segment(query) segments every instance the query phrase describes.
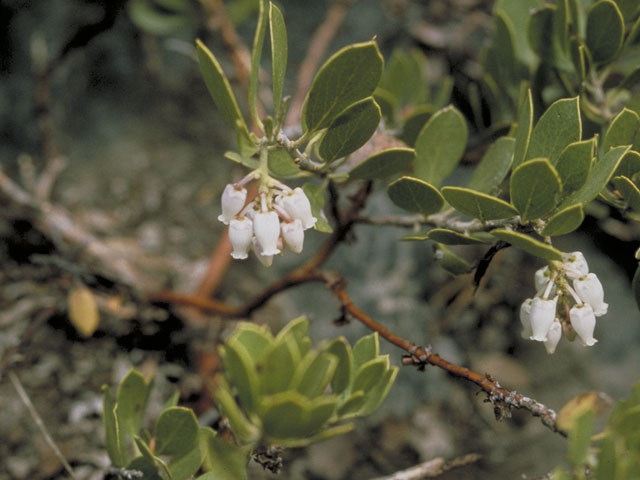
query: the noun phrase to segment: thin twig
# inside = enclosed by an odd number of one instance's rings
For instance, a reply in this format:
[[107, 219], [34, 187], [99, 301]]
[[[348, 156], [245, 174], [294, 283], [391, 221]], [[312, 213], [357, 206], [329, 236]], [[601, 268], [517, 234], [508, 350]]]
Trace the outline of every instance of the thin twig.
[[20, 398], [28, 410], [31, 416], [47, 443], [72, 479], [76, 478], [72, 468], [48, 432], [44, 423], [35, 408], [17, 376], [13, 371], [9, 371], [8, 374], [9, 378]]
[[431, 226], [437, 228], [447, 228], [462, 233], [470, 233], [491, 230], [509, 223], [509, 221], [487, 221], [483, 222], [477, 219], [466, 221], [460, 220], [441, 214], [428, 215], [430, 216], [414, 215], [380, 216], [374, 217], [360, 216], [354, 220], [356, 223], [380, 226], [392, 226], [406, 228], [415, 228], [421, 226]]
[[451, 469], [470, 464], [479, 460], [481, 456], [473, 453], [447, 461], [440, 457], [431, 460], [414, 466], [408, 469], [396, 472], [388, 476], [380, 477], [372, 480], [419, 480], [425, 478], [431, 478], [436, 477]]

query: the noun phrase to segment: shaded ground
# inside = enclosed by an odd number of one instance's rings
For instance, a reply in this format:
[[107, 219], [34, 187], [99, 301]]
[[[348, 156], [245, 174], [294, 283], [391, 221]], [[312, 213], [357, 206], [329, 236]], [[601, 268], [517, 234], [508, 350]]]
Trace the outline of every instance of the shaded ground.
[[[51, 116], [54, 139], [69, 163], [57, 179], [51, 200], [69, 210], [76, 222], [115, 249], [144, 254], [156, 286], [192, 292], [206, 268], [208, 258], [222, 229], [216, 219], [219, 193], [228, 179], [243, 174], [221, 158], [235, 142], [215, 112], [194, 63], [159, 40], [143, 35], [120, 13], [113, 27], [67, 58], [52, 80]], [[130, 293], [117, 288], [82, 261], [82, 252], [59, 252], [45, 236], [16, 213], [14, 206], [3, 203], [0, 209], [0, 339], [3, 372], [0, 388], [0, 480], [65, 478], [65, 474], [6, 378], [9, 369], [19, 377], [45, 424], [80, 479], [102, 479], [108, 466], [100, 419], [100, 391], [102, 384], [115, 384], [132, 365], [156, 375], [155, 412], [176, 387], [181, 391], [182, 403], [196, 407], [204, 420], [211, 415], [199, 364], [221, 328], [220, 319], [206, 318], [194, 324], [185, 310], [137, 309]], [[493, 375], [506, 385], [557, 409], [572, 396], [588, 390], [602, 390], [617, 398], [628, 394], [629, 385], [637, 379], [639, 324], [624, 270], [591, 246], [593, 235], [611, 241], [593, 220], [558, 246], [565, 250], [583, 249], [593, 270], [602, 278], [611, 310], [597, 328], [598, 346], [590, 350], [564, 342], [554, 356], [547, 356], [541, 347], [521, 340], [514, 311], [533, 288], [533, 272], [540, 265], [516, 252], [505, 251], [497, 257], [481, 290], [472, 298], [469, 277], [453, 280], [433, 265], [429, 245], [397, 242], [400, 230], [358, 226], [355, 243], [341, 246], [328, 265], [347, 276], [350, 294], [362, 309], [416, 343], [429, 343], [447, 359]], [[474, 452], [484, 456], [479, 462], [443, 475], [444, 479], [534, 477], [545, 473], [562, 460], [566, 443], [528, 415], [514, 411], [514, 418], [498, 423], [477, 389], [432, 368], [423, 373], [404, 367], [384, 409], [360, 424], [352, 434], [301, 450], [287, 451], [281, 478], [337, 479], [377, 477], [438, 456], [452, 458]], [[11, 177], [19, 178], [19, 155], [30, 154], [37, 169], [43, 165], [33, 99], [34, 84], [30, 53], [42, 40], [53, 53], [73, 29], [100, 16], [100, 2], [52, 2], [56, 6], [9, 1], [2, 78], [2, 166]], [[418, 3], [361, 1], [351, 9], [334, 46], [377, 36], [386, 55], [392, 46], [420, 42], [429, 20], [450, 13], [453, 33], [461, 12], [436, 1], [429, 8]], [[336, 335], [337, 306], [323, 287], [303, 286], [275, 298], [253, 318], [277, 328], [298, 314], [309, 313], [316, 340]], [[235, 305], [302, 260], [322, 242], [322, 233], [311, 234], [303, 256], [286, 256], [268, 271], [251, 261], [232, 265], [218, 295]], [[103, 319], [96, 334], [83, 340], [67, 322], [65, 294], [78, 278], [98, 292]], [[310, 31], [318, 24], [327, 4], [302, 7], [296, 2], [283, 2], [290, 31], [292, 57], [300, 60]], [[382, 194], [372, 197], [367, 212], [385, 213], [389, 208]], [[349, 324], [338, 331], [352, 340], [365, 333], [362, 326]], [[464, 59], [473, 48], [457, 43], [451, 58]], [[275, 477], [253, 464], [250, 478]], [[398, 365], [400, 352], [384, 346]], [[250, 37], [250, 21], [239, 28]], [[427, 45], [427, 54], [439, 52]]]

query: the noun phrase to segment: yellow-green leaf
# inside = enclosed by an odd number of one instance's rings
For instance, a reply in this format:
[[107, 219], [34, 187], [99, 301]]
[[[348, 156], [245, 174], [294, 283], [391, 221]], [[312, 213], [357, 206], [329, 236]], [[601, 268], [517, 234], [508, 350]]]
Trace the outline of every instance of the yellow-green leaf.
[[156, 423], [155, 429], [156, 453], [160, 455], [179, 456], [186, 454], [197, 446], [199, 426], [193, 410], [183, 407], [171, 407], [162, 412]]

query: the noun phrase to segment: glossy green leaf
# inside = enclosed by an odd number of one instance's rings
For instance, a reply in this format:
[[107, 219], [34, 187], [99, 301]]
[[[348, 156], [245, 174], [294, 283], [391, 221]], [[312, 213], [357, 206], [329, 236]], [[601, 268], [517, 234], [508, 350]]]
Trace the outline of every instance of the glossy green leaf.
[[462, 157], [467, 143], [468, 131], [465, 119], [455, 107], [449, 106], [435, 113], [422, 128], [415, 143], [416, 157], [414, 164], [414, 176], [436, 186], [452, 173]]
[[515, 145], [515, 139], [508, 137], [500, 137], [492, 144], [484, 155], [479, 163], [475, 168], [467, 188], [485, 193], [489, 193], [503, 181], [509, 171], [513, 161]]
[[437, 247], [435, 251], [435, 258], [443, 269], [454, 276], [470, 273], [474, 269], [473, 265], [443, 244], [437, 244]]
[[184, 12], [161, 10], [155, 7], [150, 0], [132, 0], [126, 4], [128, 13], [131, 20], [138, 28], [153, 35], [163, 36], [177, 33], [189, 29], [192, 25], [192, 21], [190, 17], [184, 14]]
[[402, 127], [401, 131], [396, 137], [401, 140], [411, 147], [415, 146], [416, 141], [420, 132], [434, 112], [434, 107], [431, 105], [423, 105], [414, 109], [406, 118]]
[[624, 20], [620, 11], [614, 2], [607, 0], [600, 0], [589, 9], [587, 16], [586, 39], [586, 43], [592, 55], [594, 61], [598, 63], [603, 63], [612, 60], [617, 54], [621, 47], [624, 34]]
[[387, 192], [392, 202], [401, 208], [411, 212], [416, 212], [423, 215], [427, 215], [438, 212], [444, 204], [444, 199], [438, 190], [430, 184], [419, 179], [405, 176], [395, 181], [388, 186]]
[[572, 465], [577, 466], [584, 465], [588, 458], [591, 441], [591, 436], [593, 432], [595, 414], [592, 410], [588, 410], [577, 418], [574, 422], [573, 427], [569, 433], [569, 449], [568, 453], [569, 459]]
[[269, 20], [271, 48], [272, 70], [273, 94], [273, 100], [275, 116], [279, 117], [287, 62], [288, 50], [287, 33], [284, 18], [279, 8], [271, 2], [269, 4]]
[[336, 357], [338, 361], [334, 374], [331, 380], [331, 388], [333, 393], [340, 394], [347, 389], [351, 382], [352, 374], [353, 355], [349, 345], [344, 337], [337, 337], [327, 346], [327, 351]]
[[557, 197], [561, 189], [560, 177], [555, 169], [547, 159], [540, 158], [526, 161], [514, 170], [510, 182], [510, 191], [511, 201], [521, 215], [522, 220], [526, 222], [543, 217], [551, 212], [557, 203]]
[[193, 410], [183, 407], [172, 407], [162, 412], [156, 423], [154, 436], [156, 441], [156, 453], [160, 455], [177, 456], [183, 455], [191, 451], [197, 446], [199, 426]]
[[360, 390], [352, 393], [346, 400], [342, 405], [340, 405], [337, 411], [337, 415], [342, 418], [348, 418], [356, 416], [358, 412], [362, 409], [367, 402], [367, 396], [364, 391]]
[[382, 403], [386, 398], [397, 376], [399, 369], [396, 367], [391, 367], [385, 372], [383, 377], [369, 392], [366, 398], [366, 402], [360, 410], [359, 415], [368, 415], [374, 412]]
[[300, 393], [311, 399], [323, 393], [331, 380], [338, 364], [338, 359], [334, 356], [326, 352], [322, 352], [314, 353], [310, 352], [306, 355], [312, 357], [311, 361], [307, 362], [303, 361], [298, 367], [295, 376], [300, 378], [296, 381], [294, 380], [296, 390]]
[[589, 176], [586, 182], [581, 188], [570, 195], [562, 202], [561, 207], [564, 207], [578, 203], [585, 205], [592, 200], [603, 190], [610, 180], [620, 163], [622, 159], [629, 150], [629, 146], [620, 146], [611, 149], [600, 159], [593, 165]]
[[103, 388], [103, 421], [105, 432], [105, 442], [109, 458], [114, 465], [120, 467], [124, 467], [127, 463], [126, 446], [122, 442], [122, 436], [115, 411], [115, 404], [109, 388], [105, 385]]
[[332, 56], [320, 69], [313, 81], [303, 106], [302, 117], [304, 130], [313, 132], [328, 126], [337, 115], [350, 105], [371, 95], [377, 86], [383, 70], [383, 60], [375, 42], [371, 41], [345, 47]]
[[258, 325], [248, 322], [241, 322], [230, 337], [238, 341], [247, 351], [255, 364], [260, 363], [270, 348], [273, 343], [273, 337], [265, 325]]
[[356, 372], [359, 370], [360, 366], [371, 360], [375, 359], [379, 352], [379, 339], [377, 333], [373, 333], [360, 338], [353, 347], [353, 367]]
[[440, 243], [447, 245], [466, 245], [487, 243], [484, 239], [461, 233], [451, 230], [443, 228], [435, 228], [428, 231], [424, 239], [428, 239]]
[[595, 149], [595, 137], [590, 138], [592, 139], [572, 143], [565, 148], [560, 155], [556, 168], [562, 184], [562, 196], [566, 196], [579, 189], [584, 185], [588, 177], [590, 171]]
[[606, 153], [613, 147], [624, 145], [633, 145], [636, 136], [640, 127], [640, 118], [637, 113], [631, 110], [624, 108], [612, 121], [603, 139], [602, 151]]
[[268, 152], [268, 163], [269, 171], [273, 176], [283, 178], [295, 176], [301, 173], [299, 166], [294, 161], [290, 154], [285, 149], [278, 149], [276, 150], [272, 150]]
[[562, 252], [547, 244], [535, 239], [528, 235], [510, 230], [506, 229], [495, 229], [490, 232], [493, 236], [510, 244], [517, 248], [540, 258], [548, 260], [562, 260]]
[[329, 224], [323, 211], [325, 200], [325, 193], [326, 189], [319, 185], [311, 183], [305, 183], [302, 188], [310, 202], [313, 216], [317, 218], [317, 222], [314, 227], [319, 232], [330, 233], [334, 231]]
[[336, 117], [331, 123], [319, 146], [319, 154], [327, 163], [348, 155], [354, 152], [367, 142], [375, 132], [379, 124], [381, 116], [380, 108], [372, 97], [368, 97], [349, 106]]
[[293, 379], [296, 367], [300, 361], [301, 356], [295, 341], [292, 337], [285, 337], [276, 341], [266, 355], [264, 361], [261, 365], [261, 372], [260, 377], [261, 387], [261, 391], [268, 394], [275, 393], [288, 389]]
[[407, 148], [391, 148], [393, 149], [384, 150], [370, 156], [354, 168], [349, 173], [349, 177], [353, 179], [370, 180], [385, 179], [402, 172], [406, 171], [415, 159], [415, 150]]
[[377, 357], [364, 363], [357, 369], [352, 386], [352, 391], [357, 391], [361, 390], [368, 393], [382, 378], [389, 367], [389, 359], [387, 355]]
[[525, 160], [530, 143], [533, 126], [533, 107], [531, 90], [529, 88], [524, 97], [519, 111], [517, 127], [515, 135], [515, 141], [513, 159], [512, 164], [514, 168], [521, 164]]
[[147, 382], [141, 374], [133, 368], [120, 383], [116, 396], [115, 414], [118, 418], [118, 425], [122, 433], [132, 436], [139, 433], [151, 389], [151, 382]]
[[466, 188], [458, 187], [443, 187], [442, 194], [449, 204], [462, 213], [469, 216], [479, 219], [483, 221], [509, 218], [518, 214], [517, 210], [510, 204], [498, 198]]
[[612, 182], [615, 187], [621, 194], [623, 198], [630, 208], [634, 210], [640, 211], [640, 189], [628, 178], [623, 176], [613, 177]]
[[553, 236], [564, 235], [573, 231], [581, 225], [584, 218], [584, 214], [581, 203], [566, 208], [553, 215], [549, 220], [542, 231], [541, 234], [545, 236]]
[[541, 117], [533, 130], [526, 158], [530, 159], [541, 157], [548, 158], [551, 164], [555, 165], [561, 153], [567, 145], [580, 140], [582, 129], [579, 106], [579, 97], [568, 99], [562, 99], [553, 103]]
[[258, 92], [260, 68], [261, 59], [264, 40], [266, 34], [267, 22], [266, 0], [258, 0], [259, 8], [258, 20], [254, 37], [251, 53], [251, 65], [248, 86], [248, 95], [249, 109], [254, 122], [262, 128], [262, 123], [258, 113]]
[[232, 127], [235, 131], [248, 136], [248, 130], [228, 80], [216, 58], [210, 50], [198, 39], [196, 43], [200, 69], [208, 89], [217, 107], [227, 124]]
[[224, 344], [221, 350], [225, 371], [230, 381], [235, 388], [242, 407], [252, 412], [256, 408], [259, 385], [259, 380], [251, 356], [240, 342], [232, 338]]
[[211, 465], [211, 471], [199, 477], [198, 480], [248, 480], [247, 465], [251, 448], [249, 447], [239, 447], [217, 435], [207, 439], [206, 454]]

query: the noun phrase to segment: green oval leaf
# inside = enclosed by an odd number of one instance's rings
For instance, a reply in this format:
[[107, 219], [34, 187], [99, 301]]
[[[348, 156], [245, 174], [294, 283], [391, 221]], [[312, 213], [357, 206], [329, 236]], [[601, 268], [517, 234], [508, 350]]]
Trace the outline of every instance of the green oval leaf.
[[406, 171], [415, 159], [415, 150], [407, 148], [394, 148], [379, 152], [367, 158], [349, 172], [349, 177], [353, 179], [370, 180], [385, 179], [392, 176]]
[[301, 171], [298, 165], [294, 161], [289, 152], [283, 149], [279, 149], [275, 150], [268, 151], [268, 165], [270, 173], [274, 176], [282, 178], [291, 177], [299, 174]]
[[425, 237], [421, 239], [427, 239], [447, 245], [460, 245], [483, 244], [488, 242], [486, 240], [457, 232], [457, 231], [441, 228], [434, 228], [426, 233]]
[[595, 136], [590, 139], [570, 144], [564, 149], [559, 158], [556, 168], [562, 184], [561, 196], [567, 196], [582, 187], [585, 183], [588, 177], [590, 171], [595, 149]]
[[600, 0], [589, 9], [587, 14], [586, 43], [592, 55], [594, 61], [598, 63], [603, 63], [612, 60], [617, 54], [621, 47], [624, 34], [624, 20], [620, 11], [614, 2], [607, 0]]
[[349, 345], [344, 337], [338, 337], [331, 341], [326, 351], [337, 357], [338, 361], [333, 377], [331, 380], [331, 388], [333, 393], [340, 394], [345, 391], [350, 384], [352, 375], [353, 354]]
[[208, 89], [217, 107], [227, 124], [232, 127], [235, 131], [248, 137], [248, 130], [228, 81], [221, 67], [213, 53], [197, 38], [196, 44], [200, 69]]
[[379, 348], [379, 339], [377, 333], [375, 332], [360, 338], [353, 347], [353, 363], [354, 371], [359, 370], [360, 366], [369, 361], [374, 359], [378, 356]]
[[422, 128], [415, 143], [416, 157], [414, 164], [414, 175], [418, 178], [436, 186], [440, 184], [444, 179], [450, 175], [458, 164], [464, 152], [467, 143], [468, 131], [465, 119], [455, 107], [449, 106], [435, 113]]
[[179, 456], [183, 455], [191, 451], [197, 446], [199, 426], [193, 410], [183, 407], [172, 407], [163, 411], [158, 420], [155, 427], [156, 453], [160, 455]]
[[234, 433], [241, 442], [254, 442], [260, 434], [257, 427], [251, 423], [249, 421], [237, 403], [230, 390], [230, 388], [223, 375], [217, 375], [215, 379], [216, 381], [216, 388], [214, 392], [214, 398], [218, 405], [218, 409], [223, 416], [227, 418]]
[[498, 198], [466, 188], [458, 187], [443, 187], [442, 194], [449, 204], [462, 213], [469, 216], [479, 219], [483, 221], [509, 218], [518, 214], [517, 210], [510, 204]]
[[277, 339], [265, 357], [264, 361], [261, 365], [260, 386], [261, 392], [269, 394], [280, 392], [289, 388], [293, 380], [296, 368], [300, 361], [300, 353], [298, 348], [294, 339], [290, 337]]
[[341, 418], [347, 418], [356, 416], [359, 410], [364, 406], [367, 401], [367, 395], [362, 391], [356, 391], [351, 394], [341, 406], [337, 409], [337, 415]]
[[253, 323], [245, 322], [241, 322], [238, 326], [230, 338], [236, 339], [247, 351], [251, 356], [255, 364], [260, 363], [265, 355], [269, 350], [274, 340], [266, 325], [257, 325]]
[[335, 396], [325, 396], [323, 397], [318, 397], [311, 401], [309, 407], [306, 412], [305, 419], [308, 431], [311, 432], [307, 437], [317, 432], [327, 423], [335, 411], [337, 404], [337, 400]]
[[564, 235], [573, 231], [581, 225], [584, 218], [583, 208], [581, 204], [577, 204], [560, 211], [552, 216], [542, 231], [541, 234], [545, 236], [553, 236]]
[[248, 480], [247, 468], [247, 464], [251, 451], [251, 447], [240, 447], [218, 436], [213, 436], [207, 439], [205, 449], [209, 465], [209, 472], [199, 477], [198, 480]]
[[308, 431], [305, 420], [306, 410], [309, 406], [309, 401], [299, 393], [294, 391], [287, 391], [263, 398], [261, 409], [261, 415], [264, 434], [274, 439], [283, 439], [304, 437], [312, 433]]
[[526, 222], [543, 217], [552, 211], [557, 202], [557, 196], [561, 189], [560, 177], [555, 169], [545, 157], [526, 161], [514, 170], [510, 182], [510, 189], [511, 201], [521, 215], [522, 220]]
[[555, 165], [561, 153], [566, 146], [581, 139], [582, 129], [578, 97], [568, 99], [562, 99], [553, 103], [541, 117], [533, 130], [526, 158], [530, 159], [541, 157], [548, 158], [551, 164]]
[[380, 108], [372, 97], [368, 97], [349, 106], [336, 117], [331, 123], [319, 146], [319, 154], [327, 163], [348, 155], [354, 152], [367, 142], [375, 132], [379, 124], [381, 116]]
[[368, 393], [365, 404], [359, 410], [358, 414], [363, 416], [371, 414], [380, 406], [387, 396], [397, 376], [399, 369], [396, 367], [391, 367], [385, 372], [383, 377]]
[[525, 160], [530, 143], [533, 126], [533, 106], [531, 89], [528, 88], [520, 106], [517, 127], [515, 135], [515, 144], [512, 164], [514, 168], [520, 165]]
[[410, 146], [415, 146], [416, 141], [421, 130], [434, 112], [434, 107], [431, 105], [421, 105], [413, 110], [405, 119], [401, 132], [396, 137]]
[[383, 59], [375, 42], [371, 41], [345, 47], [332, 56], [320, 69], [313, 81], [304, 103], [302, 114], [303, 127], [305, 131], [312, 132], [319, 130], [328, 126], [334, 118], [348, 106], [371, 95], [377, 86], [383, 70]]
[[438, 212], [444, 204], [444, 199], [438, 190], [428, 183], [418, 179], [404, 176], [395, 181], [388, 186], [387, 193], [394, 204], [408, 211], [420, 213], [423, 215], [427, 215]]
[[377, 357], [361, 365], [356, 372], [352, 386], [352, 391], [357, 391], [361, 390], [367, 393], [382, 379], [384, 374], [389, 367], [389, 360], [387, 355], [381, 357]]
[[633, 176], [640, 172], [640, 153], [633, 150], [631, 150], [625, 154], [621, 160], [615, 172], [615, 176], [625, 176], [629, 178], [633, 178]]
[[221, 350], [225, 371], [230, 382], [235, 388], [241, 404], [247, 411], [253, 411], [257, 405], [257, 401], [259, 382], [252, 358], [243, 345], [237, 340], [231, 339], [224, 344]]
[[619, 176], [612, 179], [612, 183], [614, 184], [615, 188], [619, 190], [623, 198], [630, 208], [634, 210], [640, 211], [640, 189], [628, 178], [623, 176]]
[[133, 436], [139, 433], [142, 421], [146, 408], [151, 389], [152, 382], [147, 382], [142, 375], [137, 370], [132, 369], [124, 378], [118, 387], [116, 398], [115, 413], [117, 417], [120, 432]]
[[493, 236], [510, 244], [517, 248], [540, 258], [548, 260], [562, 260], [562, 252], [547, 244], [535, 239], [528, 235], [505, 229], [495, 229], [490, 232]]
[[586, 182], [581, 188], [570, 195], [562, 202], [561, 207], [564, 207], [578, 203], [585, 205], [596, 197], [606, 186], [621, 162], [622, 158], [626, 155], [630, 148], [629, 146], [620, 146], [611, 149], [600, 159], [593, 165], [589, 176]]
[[279, 119], [286, 70], [288, 51], [287, 32], [284, 18], [279, 8], [270, 1], [269, 8], [269, 19], [272, 67], [272, 79], [273, 101], [275, 117]]
[[325, 390], [334, 374], [338, 361], [336, 357], [326, 352], [321, 352], [314, 354], [310, 353], [306, 355], [312, 355], [313, 359], [309, 362], [302, 362], [299, 366], [295, 376], [301, 376], [297, 384], [296, 390], [310, 399], [322, 394]]
[[507, 174], [512, 164], [514, 156], [515, 139], [508, 137], [500, 137], [489, 148], [475, 168], [467, 187], [480, 192], [489, 193], [503, 181]]
[[631, 110], [624, 108], [612, 121], [604, 136], [602, 151], [606, 153], [610, 148], [623, 145], [633, 145], [640, 126], [640, 118], [637, 113]]

